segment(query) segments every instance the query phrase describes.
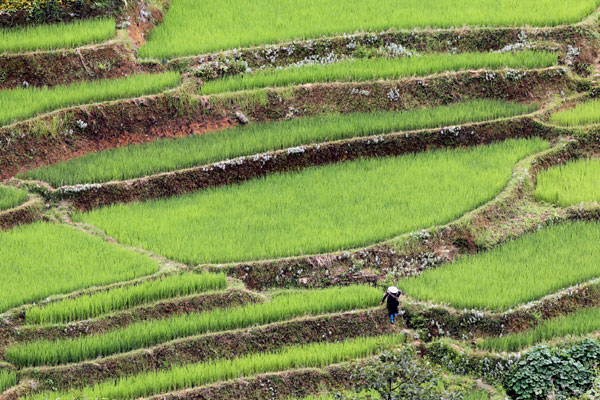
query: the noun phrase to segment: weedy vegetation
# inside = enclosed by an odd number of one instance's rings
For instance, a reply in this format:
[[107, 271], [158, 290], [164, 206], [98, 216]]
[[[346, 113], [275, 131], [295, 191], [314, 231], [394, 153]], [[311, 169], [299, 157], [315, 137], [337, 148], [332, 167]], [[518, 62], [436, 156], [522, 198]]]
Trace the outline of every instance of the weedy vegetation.
[[207, 190], [180, 197], [126, 205], [118, 205], [74, 215], [74, 219], [95, 225], [120, 242], [145, 248], [185, 263], [219, 263], [320, 253], [366, 245], [419, 229], [449, 222], [491, 199], [501, 191], [509, 179], [515, 163], [526, 156], [549, 147], [548, 143], [539, 139], [515, 140], [467, 149], [446, 149], [392, 158], [364, 159], [270, 176], [235, 185]]
[[285, 292], [275, 295], [271, 301], [264, 303], [176, 316], [166, 319], [140, 322], [103, 334], [72, 339], [53, 341], [42, 340], [10, 346], [6, 350], [6, 359], [18, 365], [55, 365], [81, 361], [147, 347], [178, 338], [206, 333], [266, 324], [302, 316], [345, 311], [377, 305], [381, 294], [378, 289], [364, 286], [350, 286], [350, 287]]
[[116, 24], [114, 19], [106, 18], [102, 19], [93, 19], [81, 20], [65, 23], [31, 26], [20, 28], [0, 29], [0, 53], [14, 53], [39, 50], [49, 50], [78, 47], [83, 45], [97, 43], [112, 39], [115, 35]]
[[181, 81], [180, 74], [173, 72], [167, 72], [158, 74], [142, 74], [132, 75], [125, 78], [109, 79], [87, 82], [81, 82], [65, 86], [47, 87], [33, 87], [9, 89], [0, 91], [0, 124], [6, 124], [17, 120], [24, 119], [46, 112], [72, 106], [118, 99], [136, 97], [149, 94], [157, 93], [161, 91], [178, 85]]
[[25, 316], [28, 324], [54, 323], [65, 323], [73, 321], [87, 319], [111, 312], [134, 307], [138, 305], [165, 299], [213, 290], [223, 289], [228, 285], [225, 274], [201, 273], [185, 273], [165, 276], [154, 280], [145, 281], [132, 286], [126, 286], [54, 302], [44, 305], [27, 308]]
[[236, 75], [204, 83], [200, 90], [202, 94], [209, 94], [269, 87], [278, 87], [320, 82], [357, 81], [388, 79], [396, 79], [409, 76], [422, 76], [449, 71], [472, 69], [531, 68], [548, 67], [557, 64], [557, 54], [543, 52], [525, 51], [514, 53], [464, 53], [455, 55], [447, 54], [433, 54], [416, 57], [408, 57], [396, 59], [388, 58], [378, 58], [347, 60], [328, 64], [315, 64], [304, 66], [294, 66], [282, 69], [259, 70], [252, 73], [241, 75]]
[[399, 2], [383, 2], [374, 0], [346, 3], [341, 7], [339, 2], [334, 0], [294, 0], [278, 3], [261, 0], [206, 0], [200, 6], [193, 0], [172, 0], [163, 22], [153, 30], [149, 41], [140, 50], [140, 57], [165, 58], [203, 53], [295, 39], [308, 39], [323, 36], [361, 31], [384, 31], [391, 28], [401, 28], [405, 29], [430, 27], [443, 28], [470, 26], [551, 26], [579, 21], [589, 14], [600, 4], [599, 0], [465, 0], [458, 2], [434, 0], [410, 0]]
[[[318, 343], [289, 347], [273, 352], [252, 354], [232, 359], [222, 359], [196, 364], [178, 366], [168, 370], [147, 373], [123, 378], [116, 381], [103, 383], [81, 389], [81, 395], [90, 398], [100, 398], [123, 399], [137, 398], [204, 385], [224, 380], [246, 377], [263, 373], [303, 368], [317, 368], [375, 354], [379, 351], [392, 348], [400, 344], [405, 340], [403, 335], [390, 335], [375, 337], [362, 337], [342, 342], [332, 343]], [[67, 393], [58, 393], [46, 392], [31, 398], [33, 399], [58, 398], [68, 397]]]
[[43, 223], [37, 223], [0, 233], [0, 312], [22, 304], [42, 300], [49, 296], [70, 292], [83, 288], [132, 279], [156, 272], [158, 268], [157, 263], [149, 258], [108, 243], [101, 239], [84, 234], [66, 226]]
[[23, 190], [11, 187], [5, 186], [0, 185], [0, 211], [2, 211], [16, 207], [22, 204], [27, 201], [28, 197], [28, 193]]
[[397, 283], [407, 295], [417, 299], [449, 304], [457, 308], [469, 308], [496, 310], [503, 310], [538, 299], [544, 296], [600, 276], [600, 265], [596, 261], [600, 255], [600, 248], [596, 245], [600, 239], [600, 224], [596, 222], [581, 222], [548, 227], [486, 252], [459, 258], [450, 265], [426, 271], [422, 275]]
[[538, 105], [489, 100], [477, 100], [438, 107], [398, 112], [383, 111], [368, 113], [355, 113], [340, 115], [328, 115], [238, 127], [191, 137], [163, 140], [92, 153], [61, 163], [28, 171], [18, 176], [27, 179], [43, 180], [57, 187], [66, 185], [107, 182], [113, 180], [122, 180], [201, 165], [242, 156], [246, 156], [303, 145], [392, 132], [454, 125], [463, 123], [490, 120], [529, 113], [538, 109]]
[[600, 202], [600, 159], [581, 159], [548, 169], [539, 173], [537, 177], [537, 185], [535, 195], [536, 200], [556, 204], [562, 206], [568, 206], [575, 205], [585, 202]]

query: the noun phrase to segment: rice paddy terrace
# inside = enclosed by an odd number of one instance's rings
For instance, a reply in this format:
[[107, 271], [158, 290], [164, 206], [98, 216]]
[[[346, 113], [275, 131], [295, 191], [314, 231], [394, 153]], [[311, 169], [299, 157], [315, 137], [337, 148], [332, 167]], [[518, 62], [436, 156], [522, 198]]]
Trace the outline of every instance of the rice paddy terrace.
[[[310, 400], [378, 398], [356, 373], [378, 365], [387, 353], [406, 358], [419, 374], [397, 376], [401, 384], [432, 388], [428, 396], [404, 393], [405, 399], [592, 399], [600, 389], [600, 156], [600, 0], [406, 0], [400, 1], [266, 0], [170, 0], [121, 2], [110, 0], [5, 0], [0, 7], [0, 399], [131, 398], [166, 399], [257, 399]], [[403, 290], [395, 325], [379, 303], [388, 285]]]

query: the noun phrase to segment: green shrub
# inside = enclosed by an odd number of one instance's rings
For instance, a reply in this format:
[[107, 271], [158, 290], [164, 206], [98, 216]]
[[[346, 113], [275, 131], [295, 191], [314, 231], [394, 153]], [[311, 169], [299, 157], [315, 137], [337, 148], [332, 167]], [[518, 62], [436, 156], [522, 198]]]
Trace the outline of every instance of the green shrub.
[[592, 339], [587, 339], [567, 349], [551, 349], [545, 346], [538, 346], [527, 352], [523, 358], [506, 374], [503, 385], [508, 395], [517, 400], [546, 400], [550, 394], [561, 397], [581, 395], [591, 388], [594, 380], [594, 370], [600, 361], [600, 343]]

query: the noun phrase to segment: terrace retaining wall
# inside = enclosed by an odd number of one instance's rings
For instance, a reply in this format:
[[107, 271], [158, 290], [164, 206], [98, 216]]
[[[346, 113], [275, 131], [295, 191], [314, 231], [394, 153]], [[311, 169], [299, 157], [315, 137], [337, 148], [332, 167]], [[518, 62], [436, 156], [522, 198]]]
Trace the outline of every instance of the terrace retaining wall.
[[75, 208], [85, 211], [116, 203], [126, 203], [175, 196], [208, 188], [232, 184], [275, 173], [295, 170], [310, 166], [319, 166], [362, 158], [395, 156], [439, 148], [449, 148], [478, 145], [514, 138], [527, 138], [534, 137], [555, 138], [558, 131], [538, 123], [531, 116], [489, 122], [468, 124], [441, 129], [435, 129], [405, 133], [394, 133], [298, 147], [251, 156], [243, 157], [194, 168], [125, 181], [93, 185], [82, 185], [60, 188], [49, 195], [56, 199], [69, 199]]
[[[234, 125], [236, 120], [235, 113], [241, 110], [251, 121], [265, 121], [338, 112], [343, 113], [371, 110], [408, 110], [423, 107], [439, 106], [459, 101], [480, 98], [519, 101], [539, 101], [552, 95], [584, 88], [561, 68], [522, 71], [518, 73], [496, 71], [493, 76], [484, 71], [454, 73], [419, 79], [414, 78], [391, 81], [303, 85], [299, 87], [261, 90], [214, 96], [196, 97], [182, 90], [171, 91], [160, 95], [73, 108], [52, 113], [27, 121], [0, 128], [0, 179], [7, 179], [20, 171], [65, 160], [98, 150], [151, 141], [159, 138], [198, 133]], [[391, 91], [398, 94], [392, 102], [388, 96]], [[88, 125], [84, 130], [80, 128], [82, 122]]]
[[219, 358], [234, 358], [247, 354], [272, 351], [286, 346], [306, 344], [316, 342], [337, 342], [361, 336], [375, 336], [392, 332], [385, 309], [370, 309], [313, 317], [309, 317], [239, 330], [215, 333], [193, 337], [189, 337], [146, 349], [81, 363], [62, 366], [25, 369], [20, 372], [20, 380], [33, 379], [40, 383], [37, 391], [59, 388], [76, 387], [167, 367], [174, 364], [195, 363], [203, 362]]
[[[447, 225], [397, 238], [360, 249], [326, 254], [230, 264], [206, 266], [212, 271], [222, 271], [241, 280], [250, 288], [263, 289], [274, 287], [316, 287], [361, 282], [374, 284], [383, 279], [386, 274], [392, 273], [396, 279], [417, 275], [426, 269], [451, 261], [457, 256], [485, 250], [506, 240], [529, 232], [548, 222], [554, 221], [558, 212], [558, 219], [565, 219], [566, 212], [552, 208], [545, 210], [543, 218], [531, 224], [521, 224], [512, 231], [500, 232], [492, 243], [478, 243], [478, 237], [507, 224], [506, 220], [512, 218], [523, 219], [515, 215], [519, 205], [533, 200], [533, 188], [537, 171], [569, 157], [578, 157], [581, 153], [580, 146], [588, 146], [578, 141], [551, 149], [522, 161], [513, 175], [506, 189], [493, 201]], [[561, 128], [556, 128], [535, 122], [538, 127], [550, 137], [554, 134], [566, 134]]]
[[80, 81], [116, 78], [144, 71], [141, 67], [135, 63], [133, 52], [120, 43], [109, 43], [104, 45], [85, 47], [72, 50], [62, 50], [47, 52], [40, 52], [16, 54], [0, 54], [0, 89], [33, 86], [49, 86], [64, 85]]
[[[257, 69], [263, 67], [283, 67], [293, 64], [353, 57], [363, 57], [370, 52], [379, 51], [398, 57], [406, 56], [412, 52], [432, 53], [483, 52], [506, 50], [517, 50], [531, 48], [561, 50], [563, 54], [561, 62], [574, 67], [579, 71], [583, 71], [585, 66], [593, 63], [598, 53], [598, 32], [593, 24], [582, 23], [548, 28], [482, 28], [436, 29], [388, 30], [384, 32], [371, 32], [298, 41], [239, 49], [206, 55], [175, 58], [167, 64], [168, 68], [182, 71], [193, 71], [194, 75], [206, 81], [245, 72], [246, 67]], [[579, 50], [577, 55], [564, 56], [569, 52], [569, 46]]]
[[27, 202], [15, 208], [3, 211], [0, 211], [0, 230], [7, 230], [19, 225], [32, 223], [41, 219], [42, 206], [39, 199], [35, 198], [30, 198]]
[[44, 326], [28, 325], [12, 330], [11, 336], [2, 341], [4, 345], [13, 342], [23, 342], [41, 339], [48, 340], [66, 339], [98, 334], [112, 330], [125, 327], [131, 324], [143, 321], [167, 318], [177, 315], [207, 311], [224, 307], [235, 307], [260, 302], [260, 297], [250, 292], [235, 289], [222, 292], [208, 293], [160, 301], [147, 305], [138, 306], [132, 309], [113, 313], [107, 316], [64, 324], [60, 324]]
[[322, 369], [306, 369], [277, 373], [265, 374], [254, 377], [237, 379], [207, 386], [149, 397], [150, 400], [224, 400], [237, 399], [254, 400], [300, 398], [317, 393], [323, 390], [331, 390], [335, 388], [346, 391], [353, 383], [351, 379], [352, 365], [347, 363], [330, 366]]

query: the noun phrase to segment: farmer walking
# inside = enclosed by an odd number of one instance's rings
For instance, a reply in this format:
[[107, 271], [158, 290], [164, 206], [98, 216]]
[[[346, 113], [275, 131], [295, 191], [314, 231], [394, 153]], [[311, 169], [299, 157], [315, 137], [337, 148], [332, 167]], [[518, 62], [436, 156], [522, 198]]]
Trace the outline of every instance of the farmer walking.
[[391, 325], [395, 324], [394, 319], [399, 312], [399, 296], [402, 294], [396, 286], [389, 287], [380, 304], [383, 304], [387, 297], [387, 308], [389, 315]]

